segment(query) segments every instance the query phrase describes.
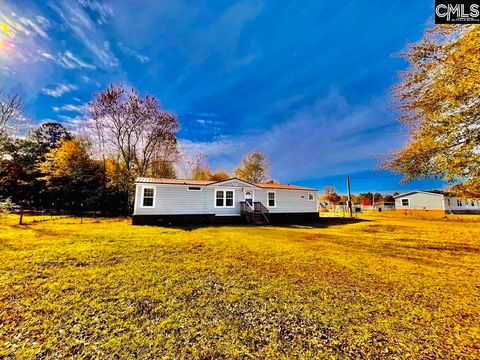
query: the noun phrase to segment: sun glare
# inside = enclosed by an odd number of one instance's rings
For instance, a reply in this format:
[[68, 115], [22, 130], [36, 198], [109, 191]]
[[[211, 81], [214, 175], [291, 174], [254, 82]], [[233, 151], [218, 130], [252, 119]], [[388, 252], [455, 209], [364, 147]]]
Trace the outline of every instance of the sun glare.
[[4, 15], [1, 16], [5, 22], [0, 22], [0, 51], [5, 55], [6, 52], [8, 52], [15, 47], [13, 40], [15, 37], [15, 33], [9, 23], [13, 23], [11, 22], [13, 21]]
[[9, 32], [9, 28], [8, 24], [2, 23], [1, 22], [0, 27], [1, 29], [3, 33], [4, 33], [8, 34]]
[[23, 66], [22, 64], [35, 62], [42, 47], [42, 40], [49, 37], [43, 29], [39, 26], [37, 18], [26, 15], [21, 15], [5, 6], [5, 4], [0, 4], [0, 67], [4, 72], [12, 66], [16, 68]]

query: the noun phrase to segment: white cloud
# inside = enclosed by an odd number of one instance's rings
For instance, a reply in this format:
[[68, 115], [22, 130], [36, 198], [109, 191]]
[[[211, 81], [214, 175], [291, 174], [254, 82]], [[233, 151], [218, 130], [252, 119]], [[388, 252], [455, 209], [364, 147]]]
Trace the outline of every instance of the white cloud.
[[371, 169], [374, 163], [392, 148], [402, 142], [392, 127], [397, 123], [390, 120], [387, 108], [389, 102], [388, 98], [377, 98], [362, 106], [352, 106], [333, 89], [326, 97], [318, 99], [313, 105], [303, 108], [290, 118], [267, 129], [255, 129], [237, 136], [225, 136], [209, 142], [197, 142], [181, 139], [180, 143], [185, 152], [189, 154], [201, 153], [207, 155], [213, 168], [224, 168], [230, 171], [238, 164], [242, 156], [253, 150], [259, 150], [265, 152], [272, 162], [272, 177], [281, 181], [299, 180], [311, 177], [320, 177], [334, 175], [352, 171], [356, 172]]
[[216, 118], [218, 115], [216, 113], [210, 112], [193, 112], [189, 111], [191, 112], [187, 112], [191, 115], [200, 117], [205, 118]]
[[45, 95], [56, 97], [59, 97], [68, 92], [79, 89], [76, 85], [74, 85], [66, 83], [60, 83], [55, 86], [56, 87], [50, 88], [43, 88], [42, 91]]
[[40, 56], [46, 59], [50, 60], [55, 61], [56, 59], [53, 55], [45, 51], [40, 51], [38, 52]]
[[108, 4], [103, 4], [97, 1], [91, 0], [79, 0], [79, 3], [85, 8], [87, 8], [97, 13], [98, 18], [97, 19], [97, 23], [100, 25], [106, 24], [108, 21], [108, 19], [114, 15], [113, 10]]
[[63, 54], [59, 54], [59, 57], [56, 59], [58, 63], [62, 66], [67, 69], [74, 69], [81, 68], [90, 69], [92, 70], [96, 68], [95, 66], [87, 63], [83, 61], [77, 57], [71, 52], [66, 50]]
[[79, 105], [71, 104], [67, 104], [62, 106], [56, 107], [56, 106], [51, 109], [55, 112], [68, 112], [85, 113], [88, 109], [88, 104]]
[[49, 24], [48, 20], [42, 17], [36, 17], [42, 19], [40, 24], [38, 24], [34, 21], [30, 19], [23, 17], [22, 17], [18, 19], [21, 23], [27, 27], [30, 27], [34, 32], [40, 36], [45, 39], [49, 39], [49, 37], [47, 34], [46, 29], [48, 29], [49, 25]]
[[49, 27], [50, 27], [50, 21], [44, 17], [39, 15], [36, 16], [37, 23], [45, 29]]
[[238, 145], [238, 141], [230, 137], [225, 137], [219, 139], [215, 141], [207, 142], [196, 142], [186, 139], [180, 139], [179, 141], [181, 149], [190, 156], [193, 157], [198, 154], [204, 154], [208, 156], [213, 159], [213, 158], [224, 155], [230, 155], [234, 154], [236, 149]]
[[70, 116], [61, 115], [58, 117], [62, 120], [62, 124], [63, 124], [72, 131], [72, 132], [77, 133], [83, 129], [83, 125], [87, 120], [82, 115], [70, 117]]
[[48, 52], [44, 51], [39, 51], [38, 54], [41, 58], [51, 61], [61, 66], [66, 69], [87, 69], [92, 70], [96, 69], [96, 66], [88, 63], [75, 56], [72, 52], [67, 50], [62, 53], [59, 53], [55, 56]]
[[126, 54], [133, 57], [137, 60], [142, 63], [145, 63], [150, 61], [150, 58], [147, 56], [141, 54], [137, 51], [126, 46], [121, 42], [119, 42], [118, 45], [119, 49]]
[[[110, 49], [109, 43], [106, 39], [101, 29], [98, 25], [107, 22], [107, 18], [114, 13], [108, 6], [104, 6], [96, 1], [85, 1], [78, 2], [74, 1], [70, 2], [58, 2], [55, 4], [50, 4], [51, 8], [59, 15], [65, 25], [71, 32], [99, 61], [103, 68], [115, 67], [119, 64], [118, 60]], [[98, 16], [98, 22], [94, 21], [87, 10], [96, 12]]]
[[195, 122], [203, 126], [208, 127], [212, 129], [220, 129], [220, 125], [221, 126], [225, 123], [222, 121], [209, 119], [197, 118], [199, 119], [195, 119]]

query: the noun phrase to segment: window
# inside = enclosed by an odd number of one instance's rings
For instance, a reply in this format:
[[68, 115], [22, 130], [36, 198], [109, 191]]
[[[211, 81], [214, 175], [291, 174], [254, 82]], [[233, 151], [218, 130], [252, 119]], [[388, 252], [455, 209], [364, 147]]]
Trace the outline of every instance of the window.
[[409, 199], [401, 199], [401, 202], [402, 206], [409, 206]]
[[268, 206], [271, 207], [275, 207], [276, 205], [275, 192], [268, 192]]
[[463, 206], [462, 201], [458, 199], [457, 200], [457, 206]]
[[142, 206], [145, 207], [154, 207], [154, 199], [155, 189], [153, 188], [143, 188], [143, 193]]
[[188, 187], [188, 191], [201, 191], [201, 187]]
[[225, 192], [226, 196], [225, 197], [225, 206], [228, 207], [233, 207], [234, 205], [234, 192], [230, 190]]
[[314, 194], [312, 193], [308, 193], [308, 200], [310, 201], [314, 201]]
[[471, 202], [471, 206], [474, 207], [475, 205], [473, 199]]
[[234, 207], [234, 191], [232, 190], [216, 190], [215, 201], [215, 207]]
[[224, 191], [218, 190], [216, 192], [216, 206], [219, 207], [223, 207], [224, 205]]

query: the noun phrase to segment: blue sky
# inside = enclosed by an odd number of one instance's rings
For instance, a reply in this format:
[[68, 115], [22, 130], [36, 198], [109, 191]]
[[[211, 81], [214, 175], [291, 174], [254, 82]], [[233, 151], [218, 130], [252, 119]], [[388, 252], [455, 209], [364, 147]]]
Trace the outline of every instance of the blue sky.
[[421, 37], [424, 29], [432, 25], [433, 1], [306, 1], [302, 2], [255, 0], [233, 2], [217, 1], [105, 1], [89, 0], [44, 2], [19, 0], [0, 2], [0, 23], [6, 24], [0, 37], [0, 87], [23, 95], [28, 115], [38, 122], [49, 120], [60, 121], [74, 128], [84, 116], [85, 106], [91, 96], [111, 83], [121, 82], [158, 97], [164, 108], [179, 114], [181, 147], [190, 154], [201, 153], [208, 155], [210, 166], [231, 171], [245, 153], [255, 149], [263, 151], [271, 158], [273, 177], [279, 181], [314, 186], [320, 189], [327, 184], [335, 185], [341, 193], [345, 191], [345, 175], [352, 175], [352, 191], [385, 191], [441, 187], [442, 183], [435, 181], [399, 186], [399, 177], [375, 171], [382, 157], [405, 141], [406, 133], [398, 124], [390, 105], [389, 89], [398, 79], [398, 72], [406, 67], [406, 62], [393, 55]]

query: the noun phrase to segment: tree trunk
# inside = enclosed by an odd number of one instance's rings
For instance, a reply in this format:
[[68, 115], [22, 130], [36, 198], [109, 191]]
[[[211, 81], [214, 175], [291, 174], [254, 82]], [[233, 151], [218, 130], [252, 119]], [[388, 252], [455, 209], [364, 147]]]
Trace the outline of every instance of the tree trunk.
[[106, 185], [107, 181], [106, 170], [106, 162], [105, 155], [102, 155], [103, 159], [103, 171], [102, 178], [102, 204], [101, 206], [103, 215], [105, 215], [106, 211]]
[[130, 214], [129, 215], [130, 209], [129, 205], [130, 197], [130, 191], [129, 184], [130, 176], [130, 172], [129, 168], [127, 168], [126, 189], [125, 194], [126, 192], [126, 198], [125, 211], [125, 215], [127, 218]]

